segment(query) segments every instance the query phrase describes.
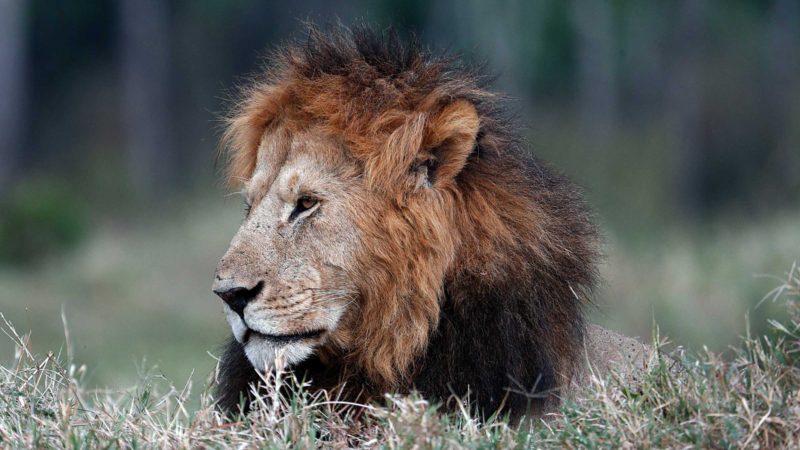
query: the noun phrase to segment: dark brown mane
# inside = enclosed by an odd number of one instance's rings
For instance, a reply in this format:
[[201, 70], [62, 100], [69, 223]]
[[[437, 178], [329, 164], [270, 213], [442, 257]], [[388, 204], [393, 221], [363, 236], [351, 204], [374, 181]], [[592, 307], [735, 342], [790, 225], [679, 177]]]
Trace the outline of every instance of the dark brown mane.
[[[305, 41], [285, 46], [274, 53], [267, 76], [246, 88], [231, 117], [224, 140], [229, 152], [229, 180], [247, 179], [253, 172], [258, 144], [266, 128], [279, 120], [289, 131], [313, 124], [344, 142], [351, 156], [362, 163], [365, 181], [385, 209], [380, 222], [364, 222], [365, 235], [382, 237], [365, 243], [361, 270], [370, 275], [361, 288], [361, 322], [355, 325], [350, 349], [332, 346], [296, 369], [306, 371], [318, 387], [325, 387], [330, 371], [349, 375], [336, 381], [362, 385], [373, 392], [418, 390], [430, 398], [446, 401], [453, 394], [470, 397], [477, 409], [488, 415], [504, 404], [511, 413], [540, 412], [557, 402], [557, 390], [570, 380], [580, 359], [579, 349], [584, 329], [582, 310], [594, 287], [597, 234], [576, 187], [529, 154], [504, 118], [499, 97], [486, 89], [486, 79], [454, 58], [435, 56], [413, 40], [405, 41], [392, 32], [376, 33], [365, 27], [335, 27], [324, 32], [312, 27]], [[222, 363], [221, 403], [230, 410], [237, 402], [240, 392], [255, 375], [234, 342]], [[408, 175], [425, 166], [432, 188], [420, 191]]]

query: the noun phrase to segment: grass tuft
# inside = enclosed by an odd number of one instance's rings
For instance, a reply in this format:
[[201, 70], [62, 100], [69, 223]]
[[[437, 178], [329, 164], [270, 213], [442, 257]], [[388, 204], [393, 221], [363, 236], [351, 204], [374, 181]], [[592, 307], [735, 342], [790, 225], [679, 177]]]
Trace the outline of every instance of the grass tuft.
[[696, 355], [679, 354], [684, 370], [675, 371], [671, 357], [655, 356], [639, 390], [629, 391], [614, 378], [593, 378], [588, 390], [563, 405], [560, 411], [540, 419], [511, 424], [499, 417], [480, 424], [464, 407], [460, 412], [448, 414], [418, 396], [386, 396], [384, 405], [366, 405], [344, 402], [331, 392], [310, 393], [302, 383], [280, 371], [263, 379], [265, 393], [248, 415], [231, 421], [215, 410], [209, 388], [215, 374], [208, 377], [198, 395], [200, 408], [192, 408], [192, 381], [177, 387], [155, 371], [143, 373], [135, 386], [125, 391], [88, 390], [85, 386], [86, 367], [72, 364], [68, 356], [60, 353], [32, 354], [27, 338], [0, 314], [2, 330], [17, 348], [12, 363], [0, 367], [0, 447], [93, 447], [168, 448], [213, 447], [322, 448], [514, 448], [547, 447], [558, 448], [630, 447], [800, 448], [800, 268], [794, 266], [768, 299], [786, 305], [789, 320], [769, 322], [772, 331], [765, 336], [743, 336], [739, 345], [724, 356], [706, 350]]

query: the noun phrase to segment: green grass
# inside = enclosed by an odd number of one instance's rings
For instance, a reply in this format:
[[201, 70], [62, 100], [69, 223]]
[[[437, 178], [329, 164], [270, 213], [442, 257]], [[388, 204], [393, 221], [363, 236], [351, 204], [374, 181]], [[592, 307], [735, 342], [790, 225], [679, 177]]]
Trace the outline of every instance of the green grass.
[[[653, 448], [797, 448], [800, 444], [800, 269], [792, 267], [784, 282], [767, 299], [786, 309], [788, 317], [784, 322], [772, 321], [768, 336], [744, 336], [727, 359], [710, 352], [682, 354], [684, 369], [680, 374], [669, 370], [670, 361], [656, 355], [650, 362], [641, 390], [632, 391], [609, 379], [593, 378], [589, 387], [559, 411], [544, 418], [511, 424], [499, 417], [481, 423], [464, 411], [446, 414], [419, 397], [386, 397], [385, 405], [360, 405], [341, 402], [325, 393], [311, 395], [282, 372], [264, 380], [267, 392], [249, 415], [230, 422], [215, 411], [206, 387], [193, 394], [191, 382], [176, 386], [157, 374], [145, 374], [133, 388], [120, 391], [98, 391], [87, 388], [83, 380], [87, 368], [70, 362], [70, 353], [36, 355], [29, 350], [28, 337], [20, 335], [9, 321], [2, 328], [16, 347], [14, 361], [0, 369], [0, 447], [142, 447], [149, 448], [182, 447], [347, 448]], [[193, 397], [199, 398], [199, 409], [187, 407]], [[292, 395], [277, 396], [284, 385], [292, 391]], [[209, 387], [213, 374], [202, 385]]]

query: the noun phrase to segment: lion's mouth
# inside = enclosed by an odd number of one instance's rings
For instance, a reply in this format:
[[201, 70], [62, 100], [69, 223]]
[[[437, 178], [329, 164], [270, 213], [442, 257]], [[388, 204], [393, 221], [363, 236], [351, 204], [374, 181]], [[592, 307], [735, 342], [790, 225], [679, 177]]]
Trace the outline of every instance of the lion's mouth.
[[326, 330], [322, 329], [313, 330], [299, 333], [287, 334], [266, 334], [248, 328], [245, 333], [242, 341], [245, 345], [252, 337], [258, 337], [275, 344], [284, 345], [320, 337], [324, 334]]

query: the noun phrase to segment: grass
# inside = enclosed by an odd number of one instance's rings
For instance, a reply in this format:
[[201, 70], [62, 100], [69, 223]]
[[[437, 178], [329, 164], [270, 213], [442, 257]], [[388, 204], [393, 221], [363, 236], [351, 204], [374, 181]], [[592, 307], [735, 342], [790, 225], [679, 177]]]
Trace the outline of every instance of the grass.
[[[226, 447], [305, 448], [325, 447], [400, 448], [646, 448], [650, 447], [769, 448], [798, 448], [800, 444], [800, 268], [793, 266], [784, 280], [766, 299], [786, 308], [787, 320], [770, 322], [768, 335], [745, 335], [727, 358], [709, 351], [681, 355], [685, 370], [678, 374], [670, 371], [662, 355], [651, 359], [642, 389], [631, 392], [612, 378], [592, 378], [591, 386], [557, 412], [544, 418], [511, 425], [501, 417], [480, 423], [465, 410], [446, 414], [420, 397], [387, 397], [384, 405], [358, 405], [337, 401], [335, 395], [324, 393], [311, 395], [290, 376], [280, 372], [264, 380], [268, 391], [250, 415], [230, 422], [213, 408], [213, 398], [207, 393], [214, 374], [204, 381], [199, 397], [199, 408], [192, 408], [192, 382], [177, 386], [156, 373], [145, 373], [133, 388], [117, 391], [87, 389], [83, 378], [88, 368], [71, 362], [71, 347], [60, 353], [35, 354], [29, 350], [29, 335], [21, 336], [7, 320], [3, 329], [16, 348], [12, 364], [0, 367], [0, 447], [129, 447], [133, 448]], [[291, 395], [279, 396], [275, 393], [289, 388]]]

